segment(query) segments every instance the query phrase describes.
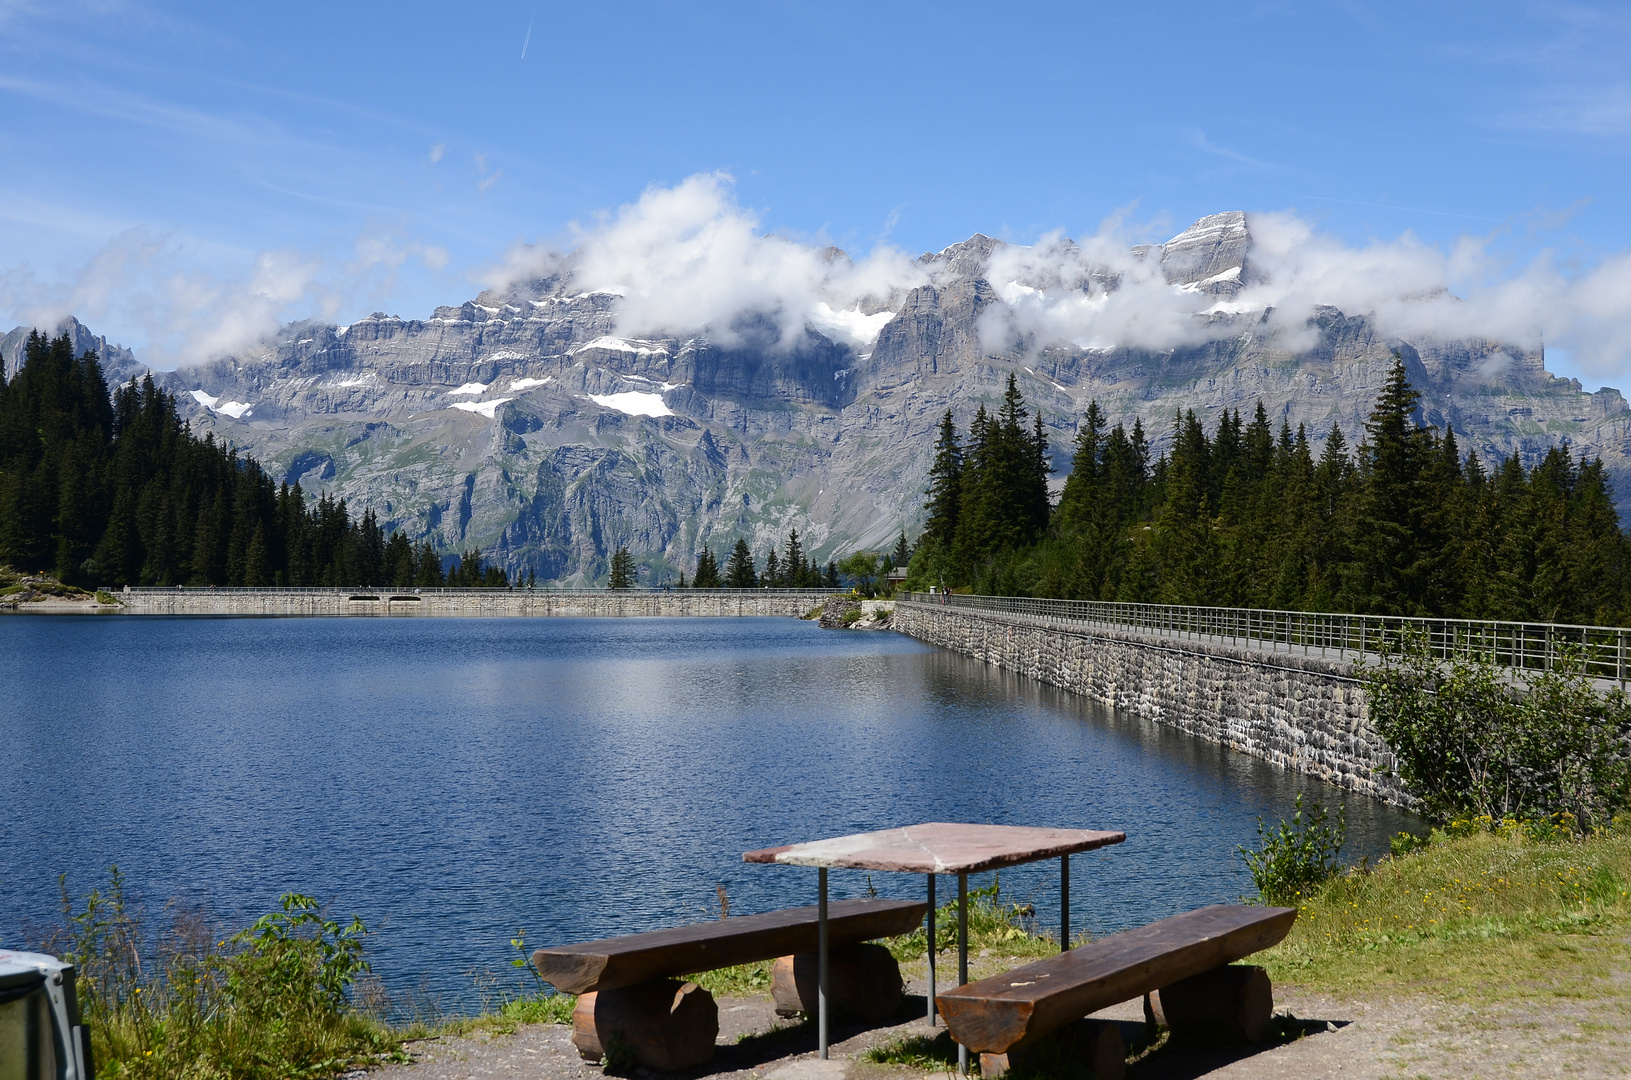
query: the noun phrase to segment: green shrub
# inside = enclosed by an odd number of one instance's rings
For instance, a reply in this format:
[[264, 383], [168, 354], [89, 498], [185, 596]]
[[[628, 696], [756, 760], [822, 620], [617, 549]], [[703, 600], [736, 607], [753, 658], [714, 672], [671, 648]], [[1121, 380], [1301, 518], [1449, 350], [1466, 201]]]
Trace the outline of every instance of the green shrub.
[[293, 893], [283, 896], [280, 909], [233, 936], [219, 936], [197, 912], [173, 911], [169, 925], [150, 935], [125, 897], [123, 876], [113, 867], [106, 894], [94, 889], [77, 912], [61, 879], [65, 925], [60, 939], [46, 944], [78, 968], [80, 1001], [92, 1038], [93, 1054], [103, 1076], [149, 1080], [184, 1077], [208, 1080], [281, 1080], [286, 1077], [331, 1075], [350, 1067], [400, 1057], [400, 1038], [382, 1023], [353, 1009], [348, 996], [358, 977], [370, 970], [361, 955], [366, 929], [355, 918], [347, 926], [323, 917], [315, 900]]
[[1622, 691], [1597, 692], [1579, 649], [1562, 647], [1550, 671], [1522, 673], [1523, 683], [1515, 682], [1513, 670], [1496, 664], [1493, 654], [1470, 646], [1446, 661], [1431, 655], [1422, 636], [1408, 633], [1365, 680], [1371, 721], [1397, 757], [1400, 774], [1425, 815], [1442, 822], [1461, 817], [1545, 821], [1565, 812], [1586, 829], [1600, 828], [1631, 801], [1631, 765], [1623, 751], [1623, 733], [1631, 728], [1631, 703]]
[[1257, 827], [1259, 844], [1256, 852], [1240, 847], [1263, 903], [1288, 907], [1334, 876], [1339, 868], [1337, 857], [1346, 837], [1345, 808], [1339, 808], [1335, 822], [1331, 823], [1324, 804], [1316, 802], [1304, 815], [1303, 797], [1300, 793], [1295, 799], [1293, 816], [1267, 829], [1260, 818]]
[[1390, 853], [1395, 858], [1401, 858], [1411, 853], [1422, 849], [1428, 846], [1429, 838], [1408, 832], [1401, 831], [1390, 839]]

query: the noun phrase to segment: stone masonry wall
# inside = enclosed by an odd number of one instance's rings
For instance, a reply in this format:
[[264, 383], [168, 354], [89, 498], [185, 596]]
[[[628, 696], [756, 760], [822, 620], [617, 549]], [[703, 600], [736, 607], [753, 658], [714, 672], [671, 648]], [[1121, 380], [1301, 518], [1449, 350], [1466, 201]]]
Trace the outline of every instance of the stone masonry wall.
[[133, 590], [119, 594], [121, 613], [137, 615], [228, 616], [410, 616], [476, 617], [533, 616], [623, 617], [644, 616], [802, 616], [823, 602], [828, 593], [815, 591], [695, 592], [689, 590], [566, 592], [515, 590], [485, 590], [415, 593], [411, 590], [308, 591], [187, 589], [183, 590]]
[[1077, 630], [1055, 620], [904, 602], [897, 604], [892, 628], [925, 642], [947, 648], [1291, 769], [1396, 805], [1408, 806], [1413, 802], [1392, 770], [1394, 757], [1369, 724], [1365, 692], [1349, 663], [1097, 629]]

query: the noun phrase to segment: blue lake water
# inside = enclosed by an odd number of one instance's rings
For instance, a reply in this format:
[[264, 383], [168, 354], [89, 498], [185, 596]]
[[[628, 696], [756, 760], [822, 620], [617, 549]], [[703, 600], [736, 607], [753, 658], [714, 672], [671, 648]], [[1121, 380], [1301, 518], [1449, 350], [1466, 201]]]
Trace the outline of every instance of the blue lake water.
[[[0, 752], [11, 790], [0, 818], [0, 947], [19, 947], [57, 917], [57, 874], [80, 896], [117, 863], [151, 914], [176, 898], [234, 927], [273, 907], [283, 891], [308, 892], [369, 923], [374, 969], [396, 993], [429, 992], [451, 1008], [474, 1000], [472, 971], [514, 981], [509, 940], [522, 927], [530, 944], [563, 943], [707, 918], [722, 884], [738, 914], [815, 901], [813, 870], [742, 864], [745, 849], [929, 820], [1125, 829], [1127, 843], [1073, 859], [1072, 928], [1105, 933], [1253, 891], [1236, 846], [1253, 842], [1257, 819], [1285, 816], [1298, 792], [1347, 805], [1350, 859], [1386, 852], [1387, 837], [1414, 820], [1381, 805], [892, 633], [833, 632], [793, 619], [182, 619], [0, 617]], [[1003, 891], [1057, 925], [1057, 862], [1003, 872]], [[921, 897], [923, 878], [874, 874], [869, 882], [883, 896]], [[868, 875], [835, 870], [834, 896], [864, 895]]]

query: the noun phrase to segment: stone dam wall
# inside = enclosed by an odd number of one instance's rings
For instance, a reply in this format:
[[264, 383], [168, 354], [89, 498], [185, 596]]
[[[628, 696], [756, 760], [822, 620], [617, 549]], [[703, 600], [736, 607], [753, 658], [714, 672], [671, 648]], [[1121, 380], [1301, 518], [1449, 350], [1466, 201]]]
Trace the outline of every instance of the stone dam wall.
[[135, 615], [195, 616], [529, 617], [552, 616], [590, 617], [801, 616], [823, 603], [830, 592], [809, 590], [660, 591], [440, 590], [220, 590], [193, 588], [182, 590], [132, 590], [118, 594], [121, 613]]
[[1362, 794], [1407, 807], [1413, 802], [1394, 772], [1394, 755], [1369, 725], [1366, 695], [1348, 661], [1253, 651], [1246, 648], [1091, 627], [1077, 629], [1060, 620], [901, 601], [896, 607], [891, 627], [924, 642], [940, 646], [1175, 728], [1187, 733]]

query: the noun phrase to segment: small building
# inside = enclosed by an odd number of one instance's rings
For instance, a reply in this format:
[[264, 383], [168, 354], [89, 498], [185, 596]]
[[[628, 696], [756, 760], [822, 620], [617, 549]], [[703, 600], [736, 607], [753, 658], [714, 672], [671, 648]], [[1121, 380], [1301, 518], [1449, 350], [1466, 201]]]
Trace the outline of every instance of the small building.
[[908, 569], [903, 567], [890, 570], [885, 578], [885, 588], [892, 591], [903, 591], [908, 574]]

